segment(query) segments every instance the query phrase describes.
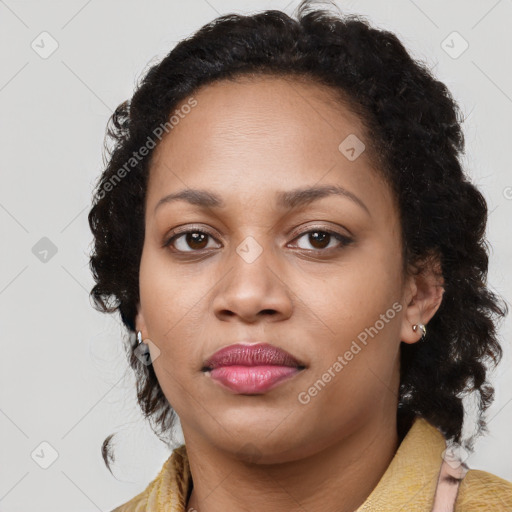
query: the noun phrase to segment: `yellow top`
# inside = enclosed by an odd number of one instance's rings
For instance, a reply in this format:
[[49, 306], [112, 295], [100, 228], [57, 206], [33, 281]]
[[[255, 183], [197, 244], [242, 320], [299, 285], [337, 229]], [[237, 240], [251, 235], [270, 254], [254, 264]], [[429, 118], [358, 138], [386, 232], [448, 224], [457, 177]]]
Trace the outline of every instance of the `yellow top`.
[[[438, 486], [439, 477], [443, 463], [442, 454], [446, 447], [446, 441], [440, 431], [423, 418], [417, 416], [399, 447], [386, 471], [367, 499], [355, 512], [416, 512], [429, 512], [433, 510], [461, 512], [489, 511], [496, 512], [512, 512], [512, 483], [488, 472], [468, 469], [458, 486], [446, 483], [447, 497], [452, 492], [453, 498], [441, 498], [447, 500], [440, 507], [438, 501], [443, 493]], [[186, 512], [187, 499], [192, 486], [192, 482], [185, 445], [182, 445], [174, 450], [163, 466], [157, 477], [149, 484], [145, 490], [124, 504], [116, 508], [111, 512]], [[436, 508], [432, 509], [437, 488]]]

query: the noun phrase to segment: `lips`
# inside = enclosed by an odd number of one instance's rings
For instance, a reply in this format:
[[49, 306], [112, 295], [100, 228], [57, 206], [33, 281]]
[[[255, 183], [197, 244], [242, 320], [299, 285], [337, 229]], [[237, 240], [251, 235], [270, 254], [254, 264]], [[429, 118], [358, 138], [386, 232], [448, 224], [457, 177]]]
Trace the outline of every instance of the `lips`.
[[300, 372], [306, 367], [302, 362], [284, 350], [266, 343], [260, 343], [251, 345], [238, 343], [224, 348], [216, 352], [203, 363], [203, 371], [224, 388], [238, 394], [261, 394], [272, 389], [284, 381]]
[[239, 365], [242, 366], [264, 366], [271, 365], [280, 366], [299, 367], [303, 368], [305, 366], [289, 353], [282, 349], [266, 343], [261, 343], [249, 345], [238, 343], [224, 348], [216, 352], [203, 363], [203, 370], [211, 370], [219, 367]]

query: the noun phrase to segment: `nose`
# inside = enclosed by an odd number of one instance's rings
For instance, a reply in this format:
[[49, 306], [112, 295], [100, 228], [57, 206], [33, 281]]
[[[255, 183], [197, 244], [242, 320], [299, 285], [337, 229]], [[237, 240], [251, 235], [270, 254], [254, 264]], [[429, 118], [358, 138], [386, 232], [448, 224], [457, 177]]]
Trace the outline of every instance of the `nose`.
[[221, 321], [228, 321], [237, 317], [247, 323], [254, 323], [261, 319], [270, 318], [274, 321], [280, 321], [290, 317], [293, 309], [292, 292], [285, 280], [284, 273], [275, 259], [271, 257], [271, 250], [265, 249], [254, 261], [244, 258], [244, 253], [234, 253], [226, 267], [226, 276], [220, 280], [213, 302], [214, 313]]

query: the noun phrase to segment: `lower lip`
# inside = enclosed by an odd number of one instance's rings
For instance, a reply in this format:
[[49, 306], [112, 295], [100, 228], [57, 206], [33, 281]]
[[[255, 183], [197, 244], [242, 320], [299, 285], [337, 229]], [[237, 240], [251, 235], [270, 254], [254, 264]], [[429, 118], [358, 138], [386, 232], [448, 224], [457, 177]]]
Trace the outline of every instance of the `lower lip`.
[[257, 394], [266, 392], [273, 388], [287, 379], [299, 373], [299, 368], [295, 367], [269, 365], [265, 366], [228, 366], [216, 368], [209, 372], [212, 379], [218, 382], [225, 387], [236, 393], [243, 394]]

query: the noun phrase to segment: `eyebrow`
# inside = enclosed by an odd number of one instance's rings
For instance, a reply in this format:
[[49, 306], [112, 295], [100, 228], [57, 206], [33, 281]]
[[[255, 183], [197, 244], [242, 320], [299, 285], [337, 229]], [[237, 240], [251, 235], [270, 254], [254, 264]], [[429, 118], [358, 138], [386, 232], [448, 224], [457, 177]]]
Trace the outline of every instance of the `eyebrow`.
[[[291, 209], [306, 205], [317, 200], [333, 195], [336, 195], [348, 198], [358, 205], [370, 215], [369, 210], [362, 200], [354, 194], [341, 186], [335, 185], [318, 186], [308, 187], [279, 192], [277, 194], [277, 203], [280, 208]], [[225, 207], [225, 203], [219, 195], [203, 189], [185, 189], [178, 192], [167, 195], [161, 198], [155, 206], [154, 213], [162, 205], [181, 200], [200, 207], [207, 208], [220, 208]]]

